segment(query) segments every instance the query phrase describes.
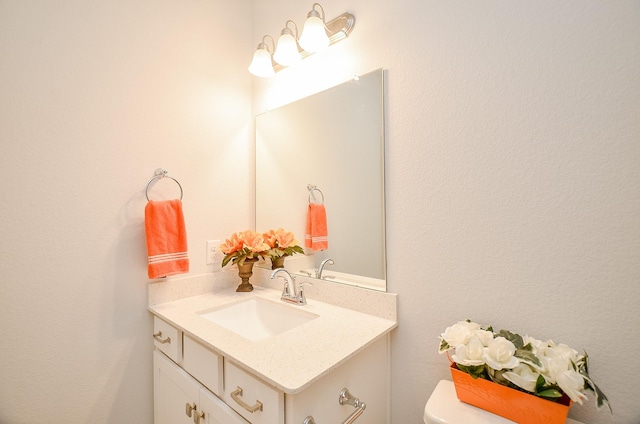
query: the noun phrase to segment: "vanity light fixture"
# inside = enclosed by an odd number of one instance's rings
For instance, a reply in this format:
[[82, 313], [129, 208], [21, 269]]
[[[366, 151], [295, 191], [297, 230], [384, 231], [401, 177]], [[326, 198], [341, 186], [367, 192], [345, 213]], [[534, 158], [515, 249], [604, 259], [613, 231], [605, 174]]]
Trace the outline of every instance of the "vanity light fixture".
[[[348, 37], [352, 30], [355, 23], [355, 16], [349, 13], [345, 13], [326, 23], [324, 10], [319, 3], [314, 3], [311, 10], [308, 14], [299, 40], [297, 26], [293, 20], [287, 20], [276, 45], [272, 37], [265, 35], [254, 54], [249, 70], [253, 75], [261, 77], [270, 77], [284, 67], [289, 66], [304, 58]], [[270, 51], [265, 41], [266, 37], [271, 39], [273, 47]], [[289, 26], [289, 23], [294, 24], [295, 34]], [[320, 9], [321, 13], [316, 10], [316, 6]], [[275, 52], [272, 57], [271, 51]]]
[[275, 75], [274, 65], [269, 47], [265, 42], [267, 38], [271, 39], [272, 47], [275, 44], [272, 37], [268, 35], [264, 35], [262, 42], [258, 44], [257, 49], [254, 54], [252, 61], [248, 69], [251, 74], [261, 77], [270, 77]]

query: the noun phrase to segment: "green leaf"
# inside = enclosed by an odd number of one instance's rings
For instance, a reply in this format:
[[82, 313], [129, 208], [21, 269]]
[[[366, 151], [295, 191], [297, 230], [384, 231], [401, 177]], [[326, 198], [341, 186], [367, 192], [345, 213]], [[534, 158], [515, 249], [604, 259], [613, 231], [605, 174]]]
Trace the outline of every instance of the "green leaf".
[[556, 389], [552, 388], [545, 390], [541, 392], [537, 392], [536, 394], [541, 397], [553, 399], [556, 399], [562, 397], [562, 393]]
[[[514, 356], [521, 360], [523, 362], [530, 365], [541, 367], [542, 363], [538, 357], [533, 353], [529, 344], [526, 346], [521, 348], [517, 348]], [[529, 349], [526, 349], [528, 345]]]
[[521, 349], [529, 351], [533, 351], [533, 345], [532, 347], [531, 343], [529, 343], [527, 344], [521, 348]]
[[589, 362], [588, 364], [589, 359], [588, 355], [586, 351], [584, 351], [584, 357], [582, 365], [580, 368], [580, 373], [588, 376], [588, 372]]
[[231, 261], [232, 257], [230, 256], [225, 256], [222, 261], [221, 266], [223, 267], [225, 266]]
[[448, 343], [443, 339], [440, 344], [439, 351], [439, 352], [443, 352], [449, 349], [450, 349], [450, 347]]
[[503, 375], [505, 371], [501, 370], [494, 370], [490, 368], [489, 367], [488, 374], [491, 380], [498, 384], [500, 384], [506, 386], [510, 386], [511, 382], [504, 377]]
[[513, 333], [507, 330], [501, 330], [498, 334], [499, 337], [503, 337], [513, 343], [517, 349], [523, 347], [524, 343], [523, 339], [519, 334]]
[[585, 372], [581, 372], [585, 380], [585, 388], [591, 390], [595, 393], [596, 397], [596, 405], [597, 409], [601, 409], [605, 404], [609, 409], [612, 414], [612, 408], [606, 396], [591, 379]]
[[596, 405], [597, 409], [601, 409], [606, 404], [610, 411], [611, 414], [612, 412], [612, 408], [605, 394], [592, 382], [593, 386], [593, 390], [596, 395]]
[[486, 374], [484, 365], [476, 366], [466, 366], [455, 363], [457, 367], [464, 372], [468, 373], [471, 377], [475, 379], [480, 378], [485, 378]]

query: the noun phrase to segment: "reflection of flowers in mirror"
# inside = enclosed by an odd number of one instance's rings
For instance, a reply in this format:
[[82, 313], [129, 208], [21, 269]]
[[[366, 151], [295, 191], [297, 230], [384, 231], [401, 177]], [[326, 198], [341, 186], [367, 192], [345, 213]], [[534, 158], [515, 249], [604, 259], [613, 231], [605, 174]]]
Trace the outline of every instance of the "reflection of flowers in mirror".
[[460, 370], [469, 374], [474, 378], [482, 378], [550, 400], [557, 400], [565, 394], [573, 401], [581, 404], [586, 397], [585, 391], [589, 390], [595, 393], [598, 410], [605, 405], [611, 409], [607, 398], [588, 375], [588, 354], [581, 355], [575, 350], [564, 344], [557, 344], [550, 340], [541, 341], [529, 336], [521, 336], [506, 330], [495, 333], [491, 327], [483, 327], [479, 324], [469, 321], [461, 321], [447, 328], [440, 336], [439, 352], [447, 354]]
[[290, 256], [297, 253], [304, 254], [304, 250], [298, 243], [293, 232], [289, 232], [280, 227], [279, 229], [275, 230], [272, 229], [265, 233], [263, 233], [264, 241], [268, 244], [269, 249], [266, 253], [266, 255], [272, 258], [277, 258], [285, 256]]

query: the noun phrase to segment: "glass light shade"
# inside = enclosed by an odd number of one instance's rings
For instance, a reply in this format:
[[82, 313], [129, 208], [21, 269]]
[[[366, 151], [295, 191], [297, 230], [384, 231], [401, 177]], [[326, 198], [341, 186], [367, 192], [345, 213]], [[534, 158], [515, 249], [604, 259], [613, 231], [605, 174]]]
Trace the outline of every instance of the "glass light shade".
[[309, 16], [305, 22], [302, 34], [299, 41], [300, 46], [307, 52], [314, 53], [322, 50], [328, 47], [330, 41], [325, 29], [325, 26], [323, 20], [316, 16]]
[[298, 50], [297, 43], [294, 37], [290, 34], [284, 33], [286, 34], [282, 34], [278, 40], [276, 50], [273, 57], [276, 62], [284, 66], [288, 66], [293, 64], [301, 60], [300, 54]]
[[276, 74], [275, 73], [272, 62], [271, 54], [264, 48], [258, 48], [255, 52], [251, 63], [248, 69], [250, 73], [256, 76], [261, 77], [270, 77]]

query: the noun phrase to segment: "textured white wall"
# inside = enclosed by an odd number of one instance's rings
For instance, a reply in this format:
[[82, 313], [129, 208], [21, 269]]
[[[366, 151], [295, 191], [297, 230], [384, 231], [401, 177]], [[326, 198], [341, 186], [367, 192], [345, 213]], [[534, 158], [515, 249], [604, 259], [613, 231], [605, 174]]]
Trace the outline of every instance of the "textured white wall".
[[[485, 324], [564, 342], [591, 355], [591, 374], [610, 398], [616, 415], [595, 411], [592, 402], [572, 408], [571, 416], [587, 423], [640, 423], [635, 374], [629, 353], [640, 350], [640, 329], [636, 312], [640, 299], [640, 10], [637, 2], [607, 2], [591, 0], [443, 2], [439, 1], [325, 0], [322, 4], [329, 20], [347, 10], [356, 15], [356, 26], [349, 39], [268, 80], [254, 81], [254, 113], [340, 83], [354, 74], [382, 67], [388, 70], [387, 135], [387, 217], [388, 289], [399, 294], [399, 326], [393, 337], [393, 424], [422, 422], [423, 405], [439, 379], [448, 378], [447, 359], [436, 354], [438, 334], [455, 321], [470, 318]], [[265, 34], [278, 35], [287, 18], [301, 25], [312, 2], [254, 0], [254, 45]]]
[[[614, 419], [587, 406], [573, 408], [573, 416], [585, 422], [638, 423], [640, 412], [628, 366], [628, 353], [640, 349], [636, 312], [640, 297], [639, 99], [640, 10], [635, 2], [565, 1], [525, 2], [322, 1], [329, 19], [348, 9], [356, 15], [357, 25], [350, 39], [266, 82], [254, 80], [254, 113], [296, 99], [377, 67], [388, 68], [387, 227], [389, 290], [400, 294], [400, 327], [393, 336], [393, 423], [420, 423], [423, 404], [438, 380], [447, 377], [444, 359], [436, 354], [437, 335], [454, 320], [467, 318], [563, 341], [592, 355], [592, 374], [613, 401]], [[157, 166], [166, 167], [184, 186], [193, 275], [208, 271], [201, 253], [204, 240], [253, 225], [249, 77], [245, 70], [253, 48], [263, 34], [277, 35], [287, 18], [301, 24], [311, 4], [290, 0], [254, 0], [254, 26], [250, 29], [249, 1], [126, 2], [36, 1], [0, 0], [0, 180], [4, 197], [0, 212], [0, 319], [3, 336], [0, 363], [0, 422], [151, 422], [150, 318], [146, 312], [146, 275], [142, 213], [145, 184]]]
[[[0, 183], [3, 189], [0, 207], [0, 423], [30, 423], [152, 423], [151, 317], [146, 310], [147, 297], [146, 254], [143, 223], [144, 189], [155, 168], [164, 167], [184, 185], [184, 203], [193, 275], [210, 271], [204, 261], [205, 239], [227, 236], [228, 230], [253, 226], [251, 80], [245, 66], [252, 48], [249, 0], [105, 1], [62, 0], [51, 2], [24, 0], [0, 0]], [[174, 187], [167, 180], [158, 184], [157, 194], [175, 195]]]

